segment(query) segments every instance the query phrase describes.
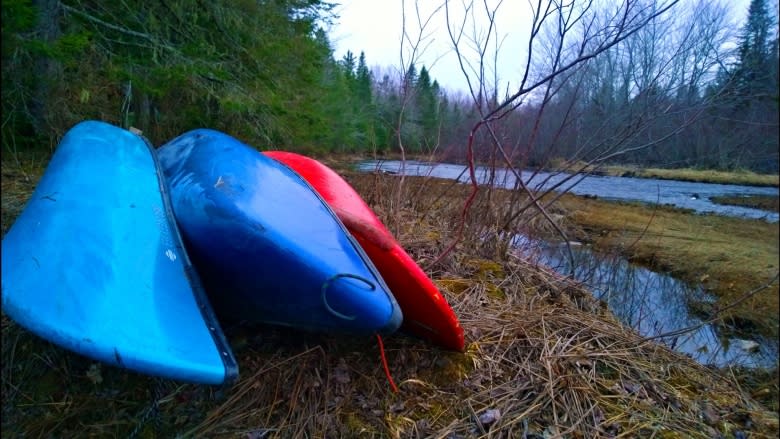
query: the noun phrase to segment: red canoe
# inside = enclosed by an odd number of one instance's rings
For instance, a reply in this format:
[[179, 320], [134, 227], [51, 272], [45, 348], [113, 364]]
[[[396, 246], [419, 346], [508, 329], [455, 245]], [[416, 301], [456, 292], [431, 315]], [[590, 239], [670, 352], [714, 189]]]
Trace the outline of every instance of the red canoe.
[[288, 166], [301, 175], [326, 201], [362, 247], [379, 271], [395, 297], [403, 313], [402, 329], [452, 350], [464, 351], [464, 332], [454, 312], [432, 281], [395, 239], [372, 210], [343, 178], [330, 168], [316, 160], [294, 153], [279, 151], [265, 151], [266, 155]]

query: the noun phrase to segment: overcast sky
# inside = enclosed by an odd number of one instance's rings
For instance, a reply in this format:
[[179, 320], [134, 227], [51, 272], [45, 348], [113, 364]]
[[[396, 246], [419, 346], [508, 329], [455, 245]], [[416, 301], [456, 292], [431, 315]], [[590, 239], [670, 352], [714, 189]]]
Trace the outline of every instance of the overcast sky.
[[[401, 64], [402, 0], [342, 0], [336, 10], [338, 17], [330, 31], [330, 37], [335, 49], [335, 55], [338, 60], [350, 49], [357, 56], [363, 50], [370, 68], [377, 66], [398, 68]], [[502, 42], [498, 64], [499, 83], [502, 90], [509, 84], [510, 89], [518, 85], [522, 76], [531, 15], [527, 0], [503, 0], [496, 19], [496, 29]], [[431, 72], [431, 76], [445, 88], [451, 91], [459, 90], [466, 91], [467, 86], [455, 56], [451, 49], [452, 45], [447, 30], [445, 13], [443, 7], [428, 24], [420, 48], [424, 49], [419, 57], [418, 67], [424, 63]], [[408, 32], [413, 39], [418, 38], [419, 29], [413, 0], [406, 0], [406, 19]], [[735, 21], [739, 23], [744, 19], [749, 0], [728, 0], [732, 5]], [[437, 0], [420, 0], [422, 19], [427, 19], [436, 6], [443, 2]], [[458, 20], [463, 18], [462, 0], [452, 0], [450, 4], [450, 15]], [[478, 17], [484, 17], [483, 1], [476, 1]], [[411, 44], [405, 43], [404, 63], [408, 64]], [[484, 32], [485, 20], [476, 25], [477, 32]], [[488, 5], [498, 4], [499, 0], [487, 0]]]

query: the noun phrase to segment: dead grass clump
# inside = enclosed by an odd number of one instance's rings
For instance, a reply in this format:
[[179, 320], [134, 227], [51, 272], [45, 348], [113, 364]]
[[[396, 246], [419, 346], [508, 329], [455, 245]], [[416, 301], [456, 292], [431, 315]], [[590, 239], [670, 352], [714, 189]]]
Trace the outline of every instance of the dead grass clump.
[[[700, 365], [625, 328], [580, 285], [518, 257], [491, 258], [494, 248], [484, 249], [481, 239], [469, 238], [457, 246], [451, 255], [429, 271], [458, 315], [465, 330], [468, 347], [465, 353], [446, 352], [401, 333], [384, 339], [391, 373], [401, 392], [392, 393], [380, 365], [380, 356], [375, 339], [311, 334], [267, 326], [225, 328], [240, 365], [241, 380], [232, 387], [220, 389], [146, 377], [96, 363], [43, 342], [4, 318], [2, 358], [3, 433], [12, 436], [68, 436], [79, 435], [125, 437], [135, 432], [141, 437], [277, 438], [332, 437], [536, 438], [657, 437], [706, 438], [743, 433], [755, 438], [778, 436], [778, 417], [741, 389], [732, 376]], [[402, 243], [425, 268], [452, 240], [460, 215], [460, 194], [449, 196], [437, 182], [399, 203], [392, 195], [392, 177], [367, 175], [350, 177], [388, 223], [394, 224]], [[467, 224], [467, 232], [479, 230], [478, 224]], [[408, 192], [420, 188], [409, 183]]]
[[780, 197], [776, 196], [762, 195], [751, 195], [737, 196], [731, 195], [729, 196], [716, 196], [710, 197], [710, 200], [715, 203], [729, 205], [740, 206], [765, 210], [769, 211], [780, 212]]

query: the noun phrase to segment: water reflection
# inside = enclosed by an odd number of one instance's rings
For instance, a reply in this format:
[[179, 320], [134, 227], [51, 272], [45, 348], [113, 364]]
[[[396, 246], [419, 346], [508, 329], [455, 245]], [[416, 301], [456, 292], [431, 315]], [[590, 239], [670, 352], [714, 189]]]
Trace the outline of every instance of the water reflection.
[[[698, 326], [703, 322], [689, 313], [688, 300], [703, 301], [713, 301], [712, 297], [699, 287], [692, 287], [670, 276], [658, 273], [630, 263], [622, 258], [596, 254], [587, 247], [576, 245], [572, 249], [574, 253], [573, 277], [587, 286], [598, 299], [605, 301], [618, 319], [647, 337], [669, 333], [680, 329]], [[777, 361], [779, 343], [767, 339], [743, 340], [722, 336], [715, 325], [704, 325], [697, 329], [682, 335], [658, 339], [674, 349], [687, 354], [701, 363], [720, 366], [733, 365], [772, 367]], [[572, 274], [572, 267], [563, 244], [557, 245], [533, 240], [520, 236], [515, 239], [515, 245], [523, 256], [548, 266], [565, 275]]]
[[[728, 195], [763, 195], [776, 196], [780, 194], [778, 188], [731, 185], [626, 177], [594, 176], [596, 175], [577, 177], [565, 181], [571, 174], [559, 173], [539, 172], [531, 179], [532, 171], [523, 171], [524, 184], [536, 190], [544, 190], [552, 188], [556, 191], [568, 191], [577, 195], [596, 196], [607, 199], [640, 201], [655, 204], [669, 205], [693, 210], [700, 213], [716, 213], [722, 215], [761, 219], [772, 222], [780, 220], [778, 213], [738, 206], [721, 205], [711, 202], [710, 197]], [[420, 175], [451, 179], [466, 183], [470, 181], [464, 165], [407, 161], [368, 161], [360, 164], [357, 169], [364, 171], [380, 170], [395, 173], [403, 172], [407, 175]], [[512, 188], [515, 183], [515, 175], [499, 168], [494, 175], [494, 181], [500, 187]], [[490, 177], [489, 169], [481, 166], [476, 168], [476, 178], [479, 183], [487, 182]]]

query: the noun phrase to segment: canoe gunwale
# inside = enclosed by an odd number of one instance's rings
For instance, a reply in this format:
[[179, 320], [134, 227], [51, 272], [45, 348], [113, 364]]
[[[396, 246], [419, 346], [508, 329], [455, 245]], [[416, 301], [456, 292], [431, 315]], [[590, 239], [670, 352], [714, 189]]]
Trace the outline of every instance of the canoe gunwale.
[[181, 256], [181, 263], [184, 269], [184, 273], [193, 292], [195, 301], [205, 324], [214, 342], [224, 366], [225, 374], [222, 386], [228, 386], [238, 381], [238, 365], [228, 341], [220, 325], [215, 312], [211, 305], [202, 282], [187, 252], [177, 223], [174, 214], [168, 183], [163, 172], [161, 164], [157, 155], [157, 150], [146, 137], [140, 134], [136, 134], [148, 148], [154, 163], [155, 171], [159, 187], [166, 219], [171, 232], [171, 236]]

